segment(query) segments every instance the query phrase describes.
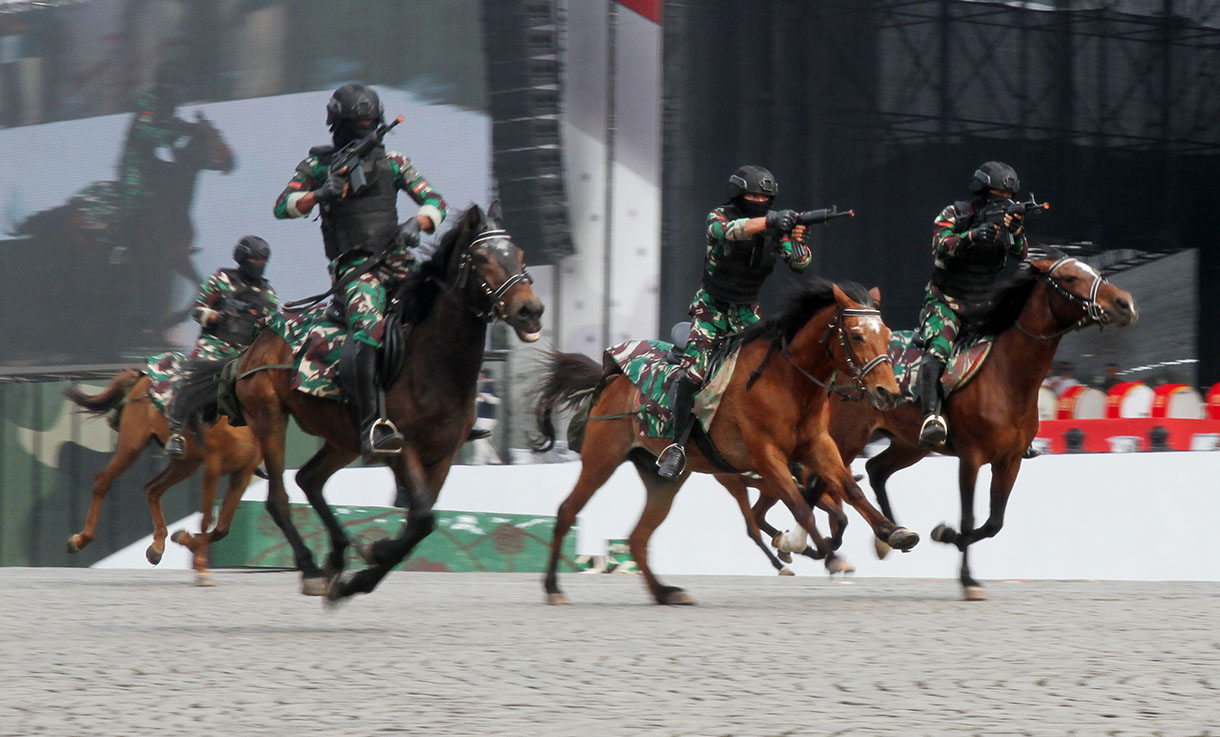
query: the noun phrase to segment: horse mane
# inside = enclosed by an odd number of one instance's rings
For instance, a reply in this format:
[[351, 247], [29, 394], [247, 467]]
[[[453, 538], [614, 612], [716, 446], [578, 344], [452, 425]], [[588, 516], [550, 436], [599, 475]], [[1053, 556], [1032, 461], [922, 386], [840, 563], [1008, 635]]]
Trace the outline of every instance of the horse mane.
[[[978, 304], [968, 307], [963, 316], [963, 327], [970, 333], [982, 336], [998, 335], [1014, 325], [1029, 299], [1030, 294], [1044, 274], [1031, 266], [1023, 264], [1012, 278], [996, 283]], [[1043, 247], [1039, 250], [1045, 253], [1045, 258], [1055, 260], [1065, 257], [1064, 253], [1052, 247]]]
[[403, 308], [406, 321], [413, 324], [417, 324], [426, 318], [440, 293], [453, 256], [459, 250], [457, 246], [462, 230], [461, 223], [465, 216], [465, 211], [458, 211], [451, 216], [457, 224], [442, 235], [439, 244], [429, 260], [424, 264], [417, 275], [408, 280], [408, 294]]
[[[791, 341], [796, 334], [818, 311], [836, 303], [833, 288], [835, 283], [823, 278], [817, 277], [801, 283], [787, 294], [787, 302], [780, 314], [754, 324], [740, 334], [743, 344], [762, 337], [771, 341]], [[872, 298], [867, 289], [855, 282], [839, 282], [838, 287], [851, 299], [864, 306], [875, 307]]]

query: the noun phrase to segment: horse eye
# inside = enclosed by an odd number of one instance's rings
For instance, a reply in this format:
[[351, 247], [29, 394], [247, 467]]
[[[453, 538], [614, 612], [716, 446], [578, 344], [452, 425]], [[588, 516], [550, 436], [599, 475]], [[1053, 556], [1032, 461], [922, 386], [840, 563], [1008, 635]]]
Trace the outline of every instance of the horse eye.
[[864, 337], [858, 334], [853, 334], [852, 336], [852, 340], [858, 343], [864, 343]]
[[1073, 283], [1077, 281], [1077, 277], [1073, 276], [1068, 276], [1065, 278], [1065, 282], [1069, 283]]

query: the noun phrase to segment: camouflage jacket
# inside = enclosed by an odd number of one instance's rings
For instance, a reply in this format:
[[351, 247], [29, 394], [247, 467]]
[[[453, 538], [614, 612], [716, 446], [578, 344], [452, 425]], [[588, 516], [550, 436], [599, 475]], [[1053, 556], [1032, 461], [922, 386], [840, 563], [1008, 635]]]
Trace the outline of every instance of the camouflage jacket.
[[945, 207], [934, 221], [932, 248], [934, 259], [934, 275], [926, 290], [930, 298], [943, 302], [956, 312], [962, 312], [967, 306], [981, 299], [1009, 257], [1020, 259], [1026, 256], [1026, 240], [1024, 231], [1011, 237], [1011, 244], [1007, 248], [998, 244], [974, 244], [963, 236], [979, 222], [972, 204], [958, 202]]
[[[725, 212], [725, 206], [714, 208], [708, 215], [706, 233], [707, 250], [705, 261], [705, 268], [708, 273], [714, 272], [718, 261], [724, 257], [725, 250], [729, 241], [745, 241], [753, 237], [745, 235], [745, 224], [749, 218], [741, 218], [729, 220]], [[803, 243], [793, 240], [788, 234], [778, 239], [778, 252], [794, 272], [802, 273], [810, 266], [812, 258], [810, 249]]]
[[149, 168], [162, 163], [157, 157], [157, 150], [164, 148], [171, 148], [189, 124], [174, 116], [165, 117], [157, 111], [162, 107], [158, 91], [154, 89], [141, 94], [136, 103], [136, 113], [131, 123], [118, 164], [120, 211], [132, 212], [147, 189], [145, 178]]
[[263, 304], [263, 312], [259, 321], [265, 323], [278, 309], [278, 298], [274, 290], [264, 278], [256, 283], [245, 280], [232, 269], [224, 268], [211, 275], [201, 286], [192, 316], [205, 330], [215, 325], [222, 314], [234, 308], [232, 304], [225, 304], [242, 289], [248, 288], [251, 293], [246, 295], [243, 301], [256, 303], [261, 300]]
[[[447, 214], [447, 204], [443, 198], [418, 171], [407, 157], [400, 153], [387, 150], [385, 154], [394, 175], [395, 187], [404, 191], [420, 206], [417, 214], [429, 216], [435, 228], [439, 226]], [[305, 194], [321, 186], [325, 181], [328, 170], [316, 155], [311, 155], [299, 164], [293, 177], [277, 199], [274, 208], [274, 214], [277, 219], [296, 218], [306, 215], [297, 209], [296, 204]]]

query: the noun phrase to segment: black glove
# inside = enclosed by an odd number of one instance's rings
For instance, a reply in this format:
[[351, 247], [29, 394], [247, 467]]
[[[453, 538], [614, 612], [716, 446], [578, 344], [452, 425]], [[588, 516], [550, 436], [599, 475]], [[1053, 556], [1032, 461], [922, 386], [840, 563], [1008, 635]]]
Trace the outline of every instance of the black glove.
[[420, 242], [421, 226], [417, 217], [411, 217], [399, 225], [396, 235], [398, 242], [405, 248], [410, 249], [418, 247]]
[[783, 210], [770, 210], [766, 215], [766, 226], [769, 231], [780, 235], [788, 233], [795, 227], [798, 214], [796, 211], [789, 209]]
[[1019, 235], [1023, 229], [1023, 215], [1019, 214], [1013, 214], [1011, 221], [1008, 227], [1009, 232], [1014, 235]]
[[967, 239], [974, 244], [989, 244], [993, 243], [998, 239], [1000, 230], [998, 225], [990, 223], [986, 223], [978, 226], [967, 232]]
[[329, 202], [340, 198], [343, 194], [345, 186], [347, 182], [345, 177], [332, 170], [328, 172], [327, 177], [322, 186], [313, 191], [314, 198], [316, 202], [321, 203]]

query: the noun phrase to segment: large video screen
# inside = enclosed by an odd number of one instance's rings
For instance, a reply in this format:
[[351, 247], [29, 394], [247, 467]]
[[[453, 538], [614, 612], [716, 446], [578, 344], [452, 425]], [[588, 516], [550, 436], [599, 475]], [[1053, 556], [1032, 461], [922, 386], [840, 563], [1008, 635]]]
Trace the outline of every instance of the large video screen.
[[[265, 274], [284, 302], [325, 291], [329, 283], [319, 225], [314, 218], [276, 220], [272, 206], [311, 147], [330, 143], [325, 106], [334, 88], [349, 81], [364, 81], [380, 94], [388, 120], [402, 114], [405, 121], [386, 137], [386, 147], [404, 153], [453, 208], [487, 202], [491, 190], [490, 121], [486, 113], [478, 2], [224, 2], [136, 2], [100, 0], [0, 14], [0, 148], [8, 175], [0, 183], [0, 367], [81, 365], [129, 362], [159, 350], [190, 347], [199, 329], [188, 317], [201, 281], [221, 267], [232, 267], [235, 242], [248, 233], [266, 238], [273, 251]], [[405, 194], [398, 199], [400, 220], [415, 213], [415, 204]]]

